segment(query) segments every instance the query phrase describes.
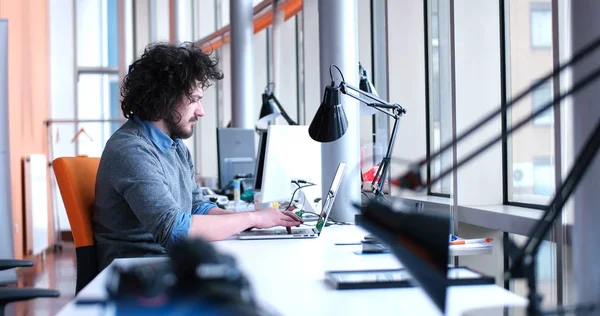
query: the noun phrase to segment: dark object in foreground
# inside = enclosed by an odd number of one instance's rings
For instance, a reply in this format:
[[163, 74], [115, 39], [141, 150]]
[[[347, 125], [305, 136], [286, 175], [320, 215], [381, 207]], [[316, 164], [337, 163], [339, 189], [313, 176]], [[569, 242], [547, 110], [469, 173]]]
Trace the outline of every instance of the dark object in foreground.
[[169, 260], [159, 261], [125, 268], [116, 266], [107, 286], [111, 301], [116, 304], [117, 315], [126, 315], [134, 313], [143, 313], [147, 315], [163, 315], [175, 312], [179, 315], [236, 315], [251, 316], [268, 314], [255, 303], [248, 281], [238, 268], [234, 258], [228, 255], [218, 253], [210, 243], [200, 239], [192, 239], [181, 242], [172, 249]]
[[448, 238], [450, 231], [450, 218], [446, 216], [440, 216], [414, 212], [395, 212], [390, 205], [379, 202], [371, 199], [367, 205], [360, 207], [362, 215], [356, 218], [356, 223], [364, 228], [389, 246], [390, 250], [395, 254], [412, 277], [412, 281], [424, 289], [441, 311], [445, 312], [448, 264]]

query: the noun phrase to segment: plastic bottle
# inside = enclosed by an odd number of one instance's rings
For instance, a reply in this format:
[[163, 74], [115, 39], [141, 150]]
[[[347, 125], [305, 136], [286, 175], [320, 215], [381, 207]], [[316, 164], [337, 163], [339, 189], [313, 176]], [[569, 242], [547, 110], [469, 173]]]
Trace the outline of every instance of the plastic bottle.
[[234, 202], [234, 206], [237, 208], [239, 206], [240, 202], [240, 194], [241, 196], [240, 189], [240, 180], [238, 179], [234, 179], [233, 182], [233, 190]]

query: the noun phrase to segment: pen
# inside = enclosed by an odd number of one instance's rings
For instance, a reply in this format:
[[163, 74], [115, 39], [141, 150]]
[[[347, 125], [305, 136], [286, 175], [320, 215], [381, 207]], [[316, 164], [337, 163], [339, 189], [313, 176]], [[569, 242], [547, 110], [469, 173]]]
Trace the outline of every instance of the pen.
[[477, 239], [468, 239], [451, 241], [450, 244], [451, 245], [472, 244], [470, 243], [489, 243], [493, 240], [490, 238], [481, 238]]

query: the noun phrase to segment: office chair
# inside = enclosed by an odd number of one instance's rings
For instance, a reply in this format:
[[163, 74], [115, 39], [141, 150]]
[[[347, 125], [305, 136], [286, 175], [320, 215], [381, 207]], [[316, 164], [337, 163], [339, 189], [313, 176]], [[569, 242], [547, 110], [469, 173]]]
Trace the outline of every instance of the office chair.
[[[27, 288], [5, 287], [0, 286], [0, 316], [4, 316], [5, 312], [5, 306], [8, 304], [13, 302], [45, 297], [56, 297], [60, 296], [60, 292], [56, 290], [47, 289]], [[5, 270], [20, 267], [32, 267], [34, 262], [26, 260], [0, 259], [0, 270]]]
[[33, 266], [33, 262], [28, 260], [5, 259], [0, 259], [0, 270], [4, 270], [11, 269], [19, 267], [29, 267]]
[[76, 294], [91, 281], [98, 273], [95, 242], [93, 237], [92, 224], [92, 218], [93, 204], [95, 193], [95, 184], [100, 158], [81, 157], [63, 157], [55, 159], [52, 164], [58, 185], [65, 207], [73, 235], [76, 252], [77, 271], [76, 288]]

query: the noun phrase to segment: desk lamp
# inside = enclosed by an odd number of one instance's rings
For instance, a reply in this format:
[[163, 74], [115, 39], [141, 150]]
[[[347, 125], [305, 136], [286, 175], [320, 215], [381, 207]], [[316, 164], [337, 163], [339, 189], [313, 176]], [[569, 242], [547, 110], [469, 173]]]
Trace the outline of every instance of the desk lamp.
[[[545, 207], [546, 212], [529, 234], [529, 238], [524, 247], [519, 249], [513, 242], [509, 241], [511, 250], [509, 254], [512, 260], [512, 264], [504, 279], [517, 278], [526, 278], [529, 289], [527, 315], [541, 315], [541, 297], [537, 292], [535, 271], [536, 265], [536, 256], [544, 236], [548, 233], [554, 222], [560, 215], [566, 202], [583, 176], [600, 147], [600, 119], [593, 132], [576, 158], [573, 167], [562, 184], [558, 189], [551, 203]], [[505, 135], [500, 135], [476, 149], [462, 160], [443, 172], [436, 178], [426, 182], [421, 178], [420, 169], [445, 151], [454, 146], [460, 141], [491, 120], [505, 109], [507, 110], [546, 81], [559, 75], [561, 71], [571, 66], [600, 47], [600, 37], [574, 55], [571, 60], [557, 68], [507, 103], [502, 103], [500, 109], [489, 115], [435, 153], [411, 167], [409, 171], [397, 179], [400, 188], [415, 190], [422, 190], [431, 186], [493, 145], [504, 137], [509, 135], [568, 96], [582, 89], [600, 76], [600, 67], [591, 70], [588, 75], [576, 83], [564, 93], [557, 96], [532, 114], [512, 126], [507, 130]], [[397, 237], [403, 233], [391, 224], [380, 220], [386, 216], [391, 219], [391, 207], [378, 201], [370, 201], [372, 205], [361, 208], [363, 215], [359, 222], [365, 222], [364, 226], [376, 236], [387, 242], [391, 242], [390, 247], [401, 261], [411, 262], [415, 257], [419, 257], [423, 262], [423, 250]], [[423, 267], [406, 266], [418, 283], [422, 284], [433, 281], [421, 274]], [[563, 309], [554, 313], [590, 311], [599, 305], [581, 305]], [[440, 300], [438, 292], [432, 289], [439, 289], [439, 283], [437, 288], [433, 285], [423, 287], [436, 303]], [[413, 244], [429, 232], [422, 230], [419, 235], [410, 237]], [[444, 238], [447, 245], [447, 236], [438, 239]]]
[[[309, 134], [312, 139], [318, 142], [329, 142], [334, 141], [342, 137], [345, 133], [348, 126], [348, 122], [343, 108], [341, 102], [341, 93], [347, 95], [393, 118], [394, 124], [391, 137], [389, 141], [386, 153], [379, 166], [372, 182], [372, 189], [378, 199], [383, 197], [383, 188], [389, 168], [392, 153], [399, 125], [399, 120], [407, 111], [399, 105], [386, 102], [373, 94], [359, 89], [345, 82], [341, 70], [335, 65], [331, 65], [329, 70], [332, 81], [330, 85], [326, 87], [323, 100], [314, 117], [309, 127]], [[342, 77], [340, 84], [336, 86], [332, 73], [332, 68], [336, 68]]]
[[266, 125], [275, 119], [281, 114], [289, 125], [299, 125], [291, 119], [272, 92], [269, 88], [274, 84], [272, 83], [266, 86], [264, 93], [262, 95], [262, 104], [259, 116], [259, 119], [256, 126], [257, 131], [266, 131]]
[[[378, 94], [375, 88], [369, 79], [368, 73], [362, 66], [359, 61], [359, 90], [378, 96]], [[367, 106], [361, 106], [360, 109], [361, 115], [371, 115], [375, 114], [376, 110], [368, 105], [363, 103], [363, 104]]]

